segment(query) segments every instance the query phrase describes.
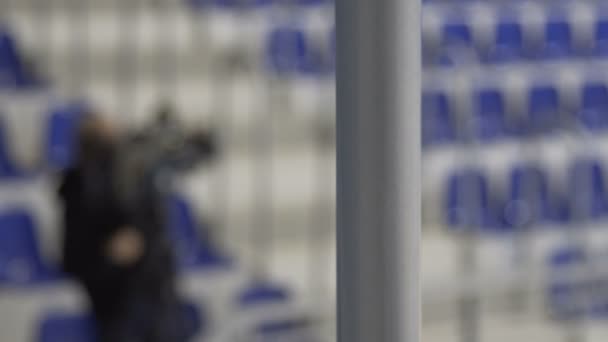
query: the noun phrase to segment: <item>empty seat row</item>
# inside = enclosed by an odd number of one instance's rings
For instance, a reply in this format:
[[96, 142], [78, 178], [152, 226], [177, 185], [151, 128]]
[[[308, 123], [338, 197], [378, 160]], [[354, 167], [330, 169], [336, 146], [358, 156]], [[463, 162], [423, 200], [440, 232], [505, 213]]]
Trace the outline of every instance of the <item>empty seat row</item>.
[[569, 245], [555, 250], [549, 257], [550, 276], [548, 289], [548, 307], [553, 318], [563, 320], [579, 319], [583, 317], [605, 319], [608, 315], [608, 278], [603, 271], [596, 272], [594, 265], [604, 265], [605, 252], [588, 249], [581, 245]]
[[174, 244], [177, 255], [177, 260], [183, 268], [190, 268], [203, 266], [228, 267], [232, 265], [232, 260], [222, 253], [212, 241], [210, 236], [202, 236], [200, 234], [209, 233], [210, 229], [204, 225], [205, 223], [198, 220], [189, 203], [182, 197], [174, 194], [167, 202], [168, 220], [167, 225]]
[[[44, 146], [40, 146], [44, 160], [42, 162], [43, 167], [58, 170], [67, 168], [71, 163], [75, 155], [75, 150], [76, 146], [75, 141], [80, 121], [86, 116], [87, 108], [84, 104], [77, 102], [73, 102], [62, 105], [53, 106], [49, 105], [48, 113], [41, 113], [40, 118], [45, 122], [43, 132], [44, 136], [42, 140]], [[8, 179], [32, 176], [43, 170], [35, 170], [25, 169], [16, 163], [12, 153], [11, 142], [8, 138], [7, 133], [9, 129], [0, 115], [0, 179]], [[2, 114], [2, 109], [0, 105], [0, 114]]]
[[[96, 342], [96, 324], [94, 318], [89, 314], [75, 314], [60, 312], [47, 312], [38, 325], [37, 342]], [[176, 328], [184, 341], [190, 339], [204, 329], [205, 319], [201, 310], [198, 306], [192, 303], [183, 303], [178, 313], [180, 319]]]
[[[271, 283], [258, 281], [245, 286], [234, 294], [234, 303], [224, 303], [235, 311], [230, 318], [235, 321], [226, 327], [241, 334], [224, 340], [236, 341], [241, 339], [263, 341], [294, 340], [289, 336], [306, 336], [305, 341], [313, 342], [318, 340], [310, 327], [310, 319], [309, 314], [294, 310], [284, 311], [278, 311], [279, 307], [293, 308], [291, 294], [284, 288]], [[95, 342], [95, 334], [96, 324], [93, 317], [89, 314], [83, 313], [70, 313], [54, 310], [42, 314], [37, 323], [37, 342]], [[175, 317], [179, 319], [176, 326], [180, 336], [180, 340], [189, 340], [195, 337], [210, 337], [211, 332], [221, 336], [226, 335], [237, 335], [236, 333], [218, 332], [221, 326], [217, 321], [217, 317], [209, 317], [206, 308], [206, 303], [196, 303], [184, 301]], [[260, 309], [264, 309], [270, 313], [277, 310], [275, 315], [259, 315]], [[207, 325], [211, 322], [220, 326], [211, 328]], [[241, 320], [240, 316], [255, 315]], [[309, 333], [302, 334], [303, 330]]]
[[[12, 154], [11, 143], [8, 139], [8, 132], [9, 128], [2, 116], [10, 114], [5, 112], [6, 101], [10, 101], [15, 91], [23, 95], [19, 95], [20, 98], [31, 95], [33, 99], [37, 99], [39, 94], [46, 92], [46, 86], [33, 72], [27, 64], [24, 57], [20, 53], [17, 43], [11, 33], [0, 25], [0, 91], [8, 93], [0, 104], [0, 178], [10, 178], [27, 176], [40, 170], [27, 170], [17, 164]], [[52, 104], [49, 98], [48, 112], [40, 114], [41, 120], [47, 121], [43, 140], [45, 145], [41, 147], [45, 159], [42, 164], [55, 168], [65, 168], [73, 157], [74, 140], [76, 132], [76, 128], [86, 112], [86, 105], [78, 102], [70, 101], [60, 105]], [[19, 115], [17, 107], [15, 115]]]
[[[62, 277], [57, 267], [48, 263], [41, 255], [37, 234], [37, 224], [34, 217], [26, 210], [20, 208], [10, 209], [0, 211], [0, 288], [3, 284], [20, 285], [29, 285], [48, 282], [59, 279]], [[178, 254], [178, 260], [182, 269], [189, 269], [197, 267], [219, 267], [224, 268], [232, 265], [232, 261], [219, 250], [207, 236], [200, 236], [206, 231], [206, 227], [202, 227], [196, 219], [189, 204], [182, 197], [175, 195], [168, 202], [167, 227]]]
[[44, 85], [42, 81], [34, 72], [21, 53], [17, 43], [10, 31], [4, 28], [0, 22], [0, 89], [19, 89], [37, 87]]
[[58, 278], [59, 274], [57, 269], [44, 260], [40, 252], [40, 248], [38, 244], [36, 224], [34, 217], [29, 213], [22, 209], [11, 209], [0, 212], [0, 284], [11, 284], [24, 285], [47, 282]]
[[549, 134], [558, 130], [578, 131], [581, 127], [590, 132], [602, 133], [608, 130], [608, 84], [599, 80], [590, 80], [580, 85], [574, 94], [566, 94], [557, 85], [547, 84], [532, 84], [524, 91], [523, 108], [512, 105], [513, 100], [505, 89], [492, 85], [476, 89], [470, 95], [470, 110], [457, 106], [458, 97], [441, 90], [433, 90], [425, 91], [422, 96], [422, 141], [425, 146], [474, 140], [489, 141], [509, 137], [528, 137]]
[[[475, 25], [476, 14], [466, 12], [456, 16], [450, 11], [441, 14], [436, 27], [427, 28], [423, 35], [423, 47], [425, 63], [429, 65], [452, 65], [470, 62], [499, 63], [528, 60], [536, 60], [581, 57], [608, 57], [608, 18], [597, 7], [589, 29], [587, 20], [575, 20], [569, 7], [550, 6], [544, 9], [545, 19], [540, 30], [535, 29], [534, 25], [523, 19], [525, 9], [514, 6], [495, 5], [491, 14], [491, 24], [486, 27]], [[427, 16], [436, 15], [431, 11], [427, 11]], [[480, 38], [487, 34], [489, 30], [489, 37]]]
[[324, 75], [333, 72], [335, 60], [335, 30], [331, 31], [326, 39], [320, 42], [315, 41], [304, 29], [294, 26], [282, 26], [274, 29], [269, 33], [266, 44], [266, 58], [269, 69], [273, 72], [284, 75], [289, 74]]
[[333, 0], [188, 0], [188, 3], [196, 9], [217, 8], [236, 10], [262, 8], [275, 5], [281, 5], [312, 6], [327, 6], [333, 4]]
[[567, 179], [563, 180], [563, 184], [553, 184], [550, 180], [548, 171], [539, 165], [533, 164], [523, 164], [514, 166], [510, 172], [504, 186], [492, 186], [488, 176], [481, 168], [468, 168], [457, 170], [450, 174], [445, 182], [444, 203], [444, 211], [447, 225], [453, 230], [468, 230], [504, 232], [526, 229], [546, 224], [560, 226], [590, 222], [608, 217], [608, 190], [606, 182], [606, 167], [598, 160], [591, 158], [581, 158], [574, 161], [567, 171]]

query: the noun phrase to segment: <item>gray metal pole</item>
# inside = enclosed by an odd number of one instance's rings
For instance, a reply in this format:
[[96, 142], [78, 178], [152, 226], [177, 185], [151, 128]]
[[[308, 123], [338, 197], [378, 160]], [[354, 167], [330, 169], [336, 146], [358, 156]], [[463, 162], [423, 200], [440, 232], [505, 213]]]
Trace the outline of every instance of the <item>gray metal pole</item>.
[[338, 341], [343, 342], [419, 342], [420, 307], [418, 278], [420, 223], [420, 54], [420, 0], [337, 0], [337, 112], [338, 290]]

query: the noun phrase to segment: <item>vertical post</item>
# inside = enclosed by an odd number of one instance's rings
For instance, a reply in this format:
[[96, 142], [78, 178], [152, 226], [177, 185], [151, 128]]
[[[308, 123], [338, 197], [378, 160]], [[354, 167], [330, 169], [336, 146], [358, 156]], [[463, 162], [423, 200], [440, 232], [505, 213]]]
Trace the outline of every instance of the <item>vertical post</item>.
[[420, 223], [420, 63], [420, 0], [337, 0], [337, 112], [338, 290], [338, 342], [419, 342], [420, 307], [418, 278]]

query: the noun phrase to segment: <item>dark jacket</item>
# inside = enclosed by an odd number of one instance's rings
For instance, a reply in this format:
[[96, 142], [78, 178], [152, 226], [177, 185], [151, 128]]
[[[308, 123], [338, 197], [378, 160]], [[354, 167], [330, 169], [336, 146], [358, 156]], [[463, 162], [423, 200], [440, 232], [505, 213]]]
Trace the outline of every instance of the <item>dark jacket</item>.
[[[65, 173], [59, 193], [64, 203], [64, 226], [63, 265], [65, 271], [75, 277], [86, 289], [98, 324], [99, 340], [104, 342], [143, 341], [181, 341], [180, 336], [177, 294], [175, 288], [175, 270], [172, 247], [166, 234], [162, 192], [157, 185], [161, 168], [155, 163], [137, 163], [141, 156], [125, 143], [121, 144], [93, 134], [81, 135], [79, 156], [75, 165]], [[143, 239], [144, 251], [140, 259], [132, 265], [123, 267], [114, 265], [105, 254], [108, 243], [115, 233], [126, 226], [138, 230]]]
[[113, 148], [108, 145], [97, 147], [93, 155], [87, 156], [86, 160], [81, 160], [72, 168], [66, 172], [59, 190], [64, 206], [63, 268], [65, 272], [73, 276], [85, 286], [90, 295], [95, 310], [101, 312], [111, 311], [116, 303], [120, 302], [125, 290], [131, 270], [115, 266], [106, 258], [105, 249], [109, 240], [116, 231], [122, 227], [132, 222], [117, 197], [114, 182], [115, 154]]

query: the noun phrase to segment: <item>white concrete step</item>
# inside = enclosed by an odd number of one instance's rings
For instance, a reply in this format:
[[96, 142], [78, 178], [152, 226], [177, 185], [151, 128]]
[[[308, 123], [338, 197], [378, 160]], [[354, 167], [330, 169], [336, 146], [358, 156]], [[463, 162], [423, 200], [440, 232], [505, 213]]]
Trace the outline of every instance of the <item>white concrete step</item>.
[[56, 67], [85, 57], [102, 72], [111, 68], [120, 56], [133, 56], [138, 64], [153, 66], [174, 59], [181, 64], [195, 64], [210, 60], [221, 64], [227, 55], [239, 52], [253, 65], [263, 66], [265, 44], [268, 33], [279, 25], [295, 25], [306, 31], [314, 43], [325, 49], [329, 47], [329, 33], [333, 23], [333, 11], [329, 9], [310, 12], [288, 12], [281, 10], [264, 10], [248, 12], [240, 12], [221, 10], [198, 12], [185, 6], [165, 8], [147, 5], [137, 7], [117, 6], [100, 9], [86, 8], [79, 10], [66, 10], [59, 7], [44, 11], [13, 10], [9, 7], [3, 16], [11, 29], [15, 31], [25, 47], [39, 57], [50, 61], [51, 66]]

